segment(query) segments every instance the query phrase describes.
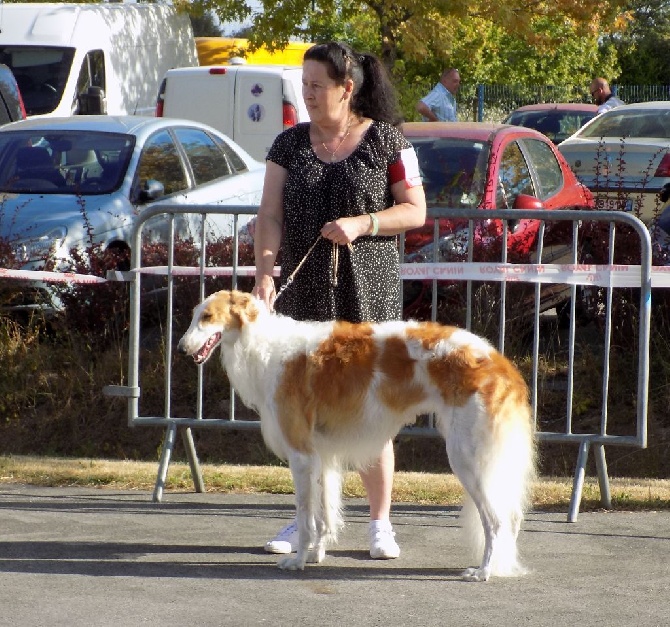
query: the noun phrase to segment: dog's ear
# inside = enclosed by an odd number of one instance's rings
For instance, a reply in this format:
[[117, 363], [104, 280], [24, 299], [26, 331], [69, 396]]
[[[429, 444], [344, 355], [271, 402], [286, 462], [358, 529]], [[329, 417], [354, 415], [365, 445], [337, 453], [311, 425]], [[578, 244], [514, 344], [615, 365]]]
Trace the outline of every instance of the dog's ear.
[[240, 328], [244, 325], [256, 320], [259, 314], [258, 304], [256, 300], [251, 294], [237, 291], [231, 291], [231, 314], [237, 317]]
[[232, 291], [221, 291], [217, 293], [206, 309], [202, 312], [201, 319], [203, 323], [217, 323], [222, 325], [226, 329], [240, 329], [246, 324], [255, 321], [259, 313], [258, 305], [251, 294], [234, 290]]

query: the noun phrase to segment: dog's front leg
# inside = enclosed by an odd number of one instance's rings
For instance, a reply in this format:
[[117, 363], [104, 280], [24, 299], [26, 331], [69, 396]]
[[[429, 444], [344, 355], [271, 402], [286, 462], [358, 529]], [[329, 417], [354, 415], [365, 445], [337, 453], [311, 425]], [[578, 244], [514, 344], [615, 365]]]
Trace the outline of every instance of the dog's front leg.
[[277, 563], [279, 567], [286, 570], [302, 570], [306, 563], [319, 563], [325, 558], [325, 549], [321, 535], [321, 524], [317, 525], [317, 519], [322, 518], [317, 510], [321, 502], [320, 491], [320, 464], [318, 456], [291, 451], [288, 456], [294, 483], [296, 499], [296, 519], [299, 541], [296, 555], [283, 558]]

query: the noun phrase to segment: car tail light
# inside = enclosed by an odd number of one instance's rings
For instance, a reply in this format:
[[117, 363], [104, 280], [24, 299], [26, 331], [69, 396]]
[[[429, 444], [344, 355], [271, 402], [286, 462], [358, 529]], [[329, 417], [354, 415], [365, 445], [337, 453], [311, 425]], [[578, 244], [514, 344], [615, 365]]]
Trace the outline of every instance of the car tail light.
[[284, 130], [291, 127], [295, 126], [298, 122], [298, 117], [296, 108], [291, 104], [287, 102], [283, 102], [283, 126]]
[[21, 95], [20, 91], [17, 90], [18, 99], [21, 113], [22, 115], [22, 119], [25, 119], [27, 116], [23, 99]]
[[167, 81], [164, 78], [159, 88], [156, 104], [155, 117], [163, 117], [164, 111], [164, 101]]
[[211, 67], [209, 71], [210, 76], [211, 75], [221, 75], [226, 74], [226, 68], [217, 66], [215, 67]]
[[663, 157], [654, 175], [656, 177], [661, 177], [665, 178], [670, 177], [670, 153], [666, 153]]

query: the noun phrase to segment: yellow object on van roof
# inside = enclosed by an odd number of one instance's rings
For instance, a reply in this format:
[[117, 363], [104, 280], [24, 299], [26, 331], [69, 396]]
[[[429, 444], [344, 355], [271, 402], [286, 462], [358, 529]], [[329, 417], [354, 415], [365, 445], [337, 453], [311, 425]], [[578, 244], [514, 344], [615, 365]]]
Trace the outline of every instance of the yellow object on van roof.
[[289, 42], [286, 48], [272, 52], [263, 47], [253, 52], [247, 51], [249, 43], [247, 39], [239, 38], [211, 37], [196, 37], [195, 39], [199, 62], [200, 66], [230, 64], [231, 59], [242, 58], [248, 64], [259, 65], [263, 64], [292, 65], [302, 65], [305, 51], [313, 45], [312, 43], [296, 42]]

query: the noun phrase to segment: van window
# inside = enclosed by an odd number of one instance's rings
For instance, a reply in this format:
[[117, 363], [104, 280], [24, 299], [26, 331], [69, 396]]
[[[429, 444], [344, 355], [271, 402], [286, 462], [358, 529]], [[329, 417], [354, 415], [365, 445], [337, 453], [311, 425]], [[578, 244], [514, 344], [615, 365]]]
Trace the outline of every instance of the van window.
[[31, 46], [5, 45], [0, 47], [0, 62], [9, 66], [12, 70], [19, 86], [27, 114], [31, 115], [51, 113], [60, 103], [73, 60], [75, 50], [70, 48]]
[[141, 154], [138, 166], [138, 182], [141, 189], [148, 180], [155, 180], [163, 183], [165, 195], [174, 193], [188, 188], [188, 181], [181, 162], [177, 147], [168, 131], [160, 131], [146, 142]]
[[87, 53], [82, 63], [77, 82], [77, 88], [73, 105], [73, 111], [76, 111], [78, 105], [76, 98], [77, 94], [87, 93], [89, 87], [99, 87], [106, 91], [105, 66], [104, 54], [102, 50], [95, 50]]
[[215, 144], [211, 137], [201, 130], [189, 128], [176, 128], [175, 133], [186, 153], [195, 177], [195, 184], [198, 185], [232, 174], [227, 161], [222, 155], [220, 148]]

